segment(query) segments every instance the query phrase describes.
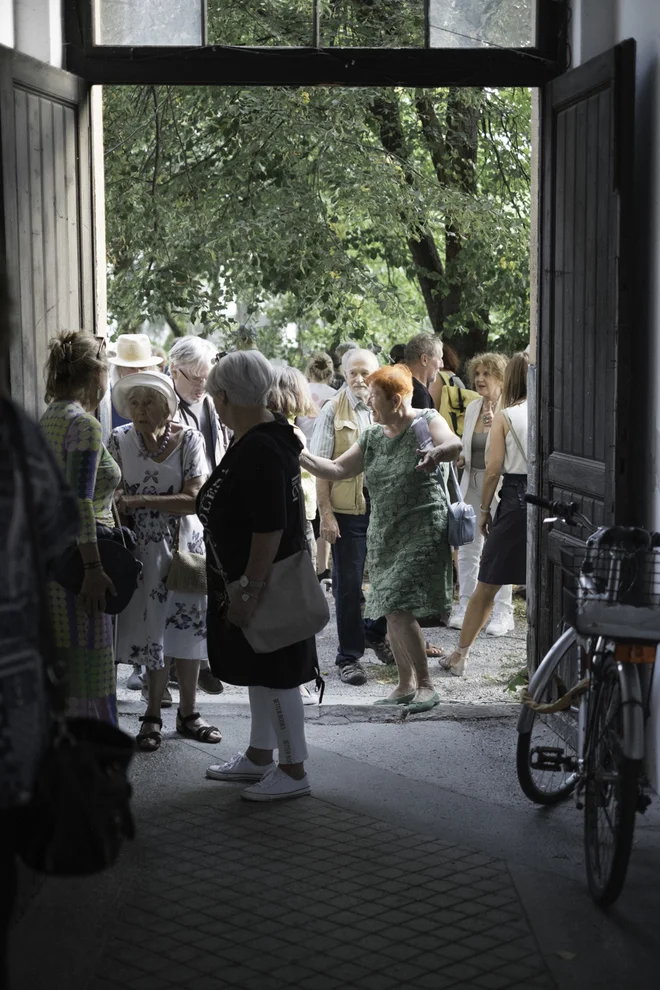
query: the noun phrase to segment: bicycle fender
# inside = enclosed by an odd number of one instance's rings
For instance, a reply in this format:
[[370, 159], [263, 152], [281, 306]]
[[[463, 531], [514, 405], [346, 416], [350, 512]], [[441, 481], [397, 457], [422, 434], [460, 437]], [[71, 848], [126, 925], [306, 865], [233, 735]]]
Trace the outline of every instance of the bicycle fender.
[[[533, 675], [528, 688], [529, 693], [536, 701], [543, 692], [559, 658], [573, 642], [577, 640], [577, 634], [574, 629], [568, 628], [552, 646]], [[535, 713], [526, 705], [522, 704], [517, 723], [517, 733], [522, 734], [530, 732], [532, 728]]]
[[643, 695], [638, 669], [634, 665], [617, 663], [622, 702], [623, 732], [622, 749], [626, 758], [633, 760], [643, 760], [645, 747], [645, 725]]

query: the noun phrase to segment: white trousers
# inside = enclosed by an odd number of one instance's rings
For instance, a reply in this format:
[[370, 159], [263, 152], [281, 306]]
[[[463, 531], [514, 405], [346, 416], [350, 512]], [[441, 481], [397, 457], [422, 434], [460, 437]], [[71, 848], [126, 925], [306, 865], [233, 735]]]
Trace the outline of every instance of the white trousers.
[[[484, 542], [485, 541], [477, 525], [477, 530], [474, 541], [459, 548], [458, 555], [459, 594], [461, 607], [466, 607], [469, 600], [476, 588], [480, 563]], [[484, 471], [471, 470], [468, 488], [463, 500], [473, 506], [478, 521], [481, 514], [482, 495]], [[495, 598], [493, 610], [493, 616], [500, 615], [511, 615], [513, 610], [512, 601], [512, 585], [502, 586]]]
[[285, 765], [305, 762], [308, 757], [304, 727], [304, 708], [299, 688], [283, 689], [273, 689], [260, 686], [249, 686], [249, 694], [251, 721], [250, 746], [264, 750], [278, 750], [280, 763]]

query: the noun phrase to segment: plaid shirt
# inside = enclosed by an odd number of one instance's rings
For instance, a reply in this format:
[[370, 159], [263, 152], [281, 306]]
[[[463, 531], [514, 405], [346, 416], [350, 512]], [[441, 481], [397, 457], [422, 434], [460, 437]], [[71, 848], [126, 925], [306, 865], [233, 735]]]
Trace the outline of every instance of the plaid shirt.
[[[335, 440], [334, 419], [338, 397], [325, 403], [316, 419], [314, 430], [309, 449], [312, 455], [329, 459], [333, 459]], [[372, 418], [371, 413], [366, 404], [345, 386], [338, 395], [347, 389], [349, 402], [356, 415], [359, 436], [372, 425]]]

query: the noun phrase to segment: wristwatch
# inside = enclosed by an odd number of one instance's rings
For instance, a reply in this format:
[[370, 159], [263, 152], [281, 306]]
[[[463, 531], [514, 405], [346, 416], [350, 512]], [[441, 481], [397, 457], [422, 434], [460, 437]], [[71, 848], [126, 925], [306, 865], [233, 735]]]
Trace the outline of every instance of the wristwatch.
[[[265, 585], [265, 582], [253, 581], [249, 579], [247, 575], [243, 574], [238, 581], [239, 586], [243, 591], [241, 598], [245, 603], [251, 598], [257, 598], [259, 593]], [[251, 594], [247, 591], [250, 588], [254, 589], [258, 594]]]

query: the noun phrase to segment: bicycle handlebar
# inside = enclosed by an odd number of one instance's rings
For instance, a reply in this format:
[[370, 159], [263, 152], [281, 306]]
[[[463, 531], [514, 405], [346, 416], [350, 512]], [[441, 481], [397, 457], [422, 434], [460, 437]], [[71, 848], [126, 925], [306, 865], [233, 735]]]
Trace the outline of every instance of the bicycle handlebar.
[[574, 502], [567, 503], [559, 501], [548, 500], [536, 495], [528, 494], [525, 497], [526, 502], [528, 503], [548, 510], [568, 524], [575, 524], [575, 517], [579, 510], [578, 504]]

